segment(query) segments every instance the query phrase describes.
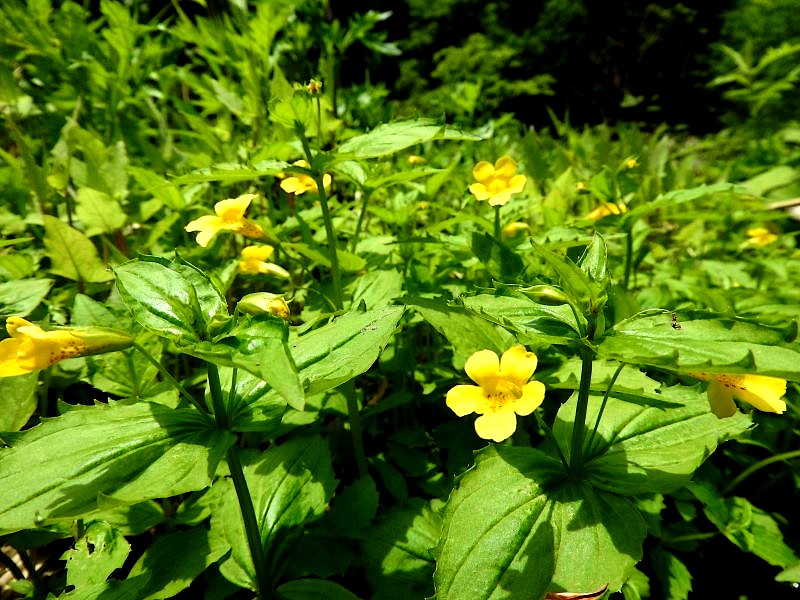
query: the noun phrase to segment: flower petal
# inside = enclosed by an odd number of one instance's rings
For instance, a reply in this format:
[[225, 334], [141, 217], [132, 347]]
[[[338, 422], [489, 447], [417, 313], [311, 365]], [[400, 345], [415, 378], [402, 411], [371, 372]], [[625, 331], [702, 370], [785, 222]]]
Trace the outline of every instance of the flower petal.
[[484, 388], [493, 390], [497, 381], [500, 377], [500, 361], [496, 353], [487, 349], [473, 353], [467, 360], [464, 367], [466, 374], [476, 383]]
[[472, 174], [476, 181], [484, 183], [495, 176], [495, 169], [493, 165], [487, 161], [480, 161], [473, 167]]
[[524, 175], [515, 175], [509, 179], [508, 184], [508, 189], [512, 194], [521, 193], [526, 185], [527, 179]]
[[280, 266], [276, 264], [268, 262], [263, 262], [259, 264], [258, 269], [259, 273], [264, 274], [271, 275], [283, 278], [290, 278], [290, 273]]
[[293, 176], [285, 178], [281, 181], [280, 186], [286, 193], [301, 193], [305, 191], [305, 187], [301, 183], [298, 177]]
[[712, 380], [709, 384], [707, 391], [707, 396], [710, 404], [711, 410], [717, 417], [724, 418], [732, 416], [736, 411], [736, 406], [733, 400], [733, 391], [715, 380]]
[[506, 439], [512, 435], [516, 429], [517, 421], [515, 413], [511, 410], [503, 410], [495, 412], [490, 412], [482, 415], [475, 420], [475, 429], [478, 436], [482, 438], [500, 442]]
[[505, 179], [510, 179], [515, 175], [517, 168], [515, 161], [509, 156], [505, 155], [498, 159], [495, 164], [495, 173], [497, 177], [501, 177]]
[[486, 187], [483, 183], [474, 183], [468, 186], [468, 190], [474, 195], [477, 200], [481, 201], [489, 199], [490, 195]]
[[492, 206], [504, 206], [510, 200], [512, 195], [510, 190], [507, 189], [493, 195], [489, 200], [489, 204]]
[[529, 415], [542, 404], [545, 393], [545, 388], [544, 384], [538, 381], [531, 381], [523, 386], [522, 395], [519, 399], [515, 400], [512, 404], [513, 409], [516, 414], [523, 416]]
[[241, 254], [243, 259], [253, 259], [263, 261], [268, 259], [274, 253], [274, 248], [269, 245], [261, 245], [259, 246], [247, 246], [242, 249]]
[[500, 361], [500, 372], [501, 376], [512, 381], [521, 387], [528, 381], [535, 371], [538, 361], [536, 354], [532, 352], [528, 352], [524, 346], [517, 344], [504, 352]]
[[30, 370], [23, 368], [18, 362], [17, 352], [21, 343], [20, 339], [8, 338], [0, 341], [0, 377], [10, 377], [25, 374], [30, 372]]
[[[748, 403], [760, 411], [782, 414], [786, 409], [786, 402], [780, 399], [786, 394], [786, 380], [774, 377], [747, 374], [739, 377], [738, 385], [732, 391], [734, 397]], [[720, 384], [726, 385], [725, 379], [720, 376]]]
[[485, 401], [485, 395], [481, 387], [469, 385], [457, 385], [449, 390], [446, 397], [446, 404], [459, 417], [475, 412]]

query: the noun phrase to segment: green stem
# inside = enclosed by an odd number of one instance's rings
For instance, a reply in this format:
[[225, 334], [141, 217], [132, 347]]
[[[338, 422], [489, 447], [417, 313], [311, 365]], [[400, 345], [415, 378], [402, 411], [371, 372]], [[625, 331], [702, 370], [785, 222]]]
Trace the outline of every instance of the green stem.
[[192, 405], [199, 410], [202, 415], [207, 415], [207, 411], [184, 387], [180, 382], [167, 371], [161, 363], [153, 358], [147, 350], [137, 343], [133, 343], [133, 348], [137, 350], [146, 357], [148, 361], [155, 366], [164, 379], [168, 381], [171, 385], [177, 389], [180, 395]]
[[499, 205], [494, 207], [495, 208], [494, 231], [494, 235], [495, 239], [499, 242], [501, 238], [500, 212], [501, 206]]
[[245, 532], [253, 563], [256, 577], [257, 598], [266, 598], [271, 585], [267, 570], [267, 566], [254, 506], [244, 474], [237, 447], [234, 445], [229, 448], [226, 455], [229, 468], [242, 515]]
[[773, 463], [800, 457], [800, 450], [796, 450], [772, 456], [762, 460], [752, 465], [743, 471], [736, 477], [723, 489], [722, 494], [724, 496], [731, 492], [734, 487], [735, 487], [745, 479], [757, 471]]
[[362, 431], [359, 410], [354, 382], [351, 380], [342, 386], [347, 402], [348, 419], [349, 421], [354, 452], [359, 479], [367, 475], [367, 463], [364, 448]]
[[626, 226], [625, 253], [625, 267], [623, 285], [623, 289], [629, 289], [629, 285], [632, 273], [633, 263], [633, 238], [632, 225], [627, 227]]
[[569, 471], [569, 464], [551, 428], [544, 420], [539, 411], [534, 411], [534, 414], [540, 427], [544, 429], [547, 436], [551, 440], [562, 463], [566, 471]]
[[673, 545], [683, 542], [696, 541], [700, 541], [713, 538], [719, 535], [719, 532], [710, 532], [708, 533], [701, 533], [680, 535], [680, 536], [662, 538], [662, 543]]
[[229, 429], [230, 424], [222, 392], [218, 369], [216, 365], [212, 363], [207, 363], [207, 371], [209, 387], [214, 415], [217, 425], [220, 429], [225, 430]]
[[592, 451], [592, 444], [597, 431], [611, 391], [618, 377], [625, 365], [625, 363], [621, 363], [616, 369], [606, 390], [592, 431], [586, 446], [590, 454]]
[[355, 253], [360, 236], [367, 209], [369, 198], [371, 194], [371, 190], [365, 189], [363, 191], [363, 200], [358, 220], [356, 226], [351, 245], [351, 252]]
[[582, 363], [576, 410], [572, 430], [570, 462], [570, 471], [573, 475], [579, 473], [584, 463], [583, 449], [586, 426], [586, 417], [588, 405], [594, 356], [594, 351], [590, 345], [594, 335], [595, 323], [595, 315], [591, 314], [588, 321], [585, 343], [580, 350], [580, 354]]

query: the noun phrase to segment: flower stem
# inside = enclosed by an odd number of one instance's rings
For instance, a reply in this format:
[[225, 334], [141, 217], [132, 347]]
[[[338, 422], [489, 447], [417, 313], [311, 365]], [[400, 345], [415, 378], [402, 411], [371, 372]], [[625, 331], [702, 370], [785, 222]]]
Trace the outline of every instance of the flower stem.
[[793, 451], [787, 452], [768, 457], [752, 465], [743, 471], [728, 484], [722, 491], [722, 495], [726, 495], [731, 492], [733, 488], [755, 472], [773, 463], [800, 457], [800, 450], [795, 450]]
[[544, 429], [546, 434], [550, 439], [553, 444], [560, 459], [565, 469], [569, 472], [569, 464], [551, 428], [544, 420], [539, 411], [534, 411], [534, 414], [540, 427]]
[[364, 189], [366, 190], [362, 190], [363, 197], [363, 201], [353, 237], [351, 244], [351, 252], [355, 253], [360, 236], [367, 208], [371, 190]]
[[226, 455], [228, 465], [242, 515], [245, 532], [252, 559], [256, 578], [257, 598], [266, 598], [271, 585], [266, 568], [266, 561], [257, 520], [255, 510], [244, 474], [237, 447], [234, 445], [229, 448]]
[[625, 229], [626, 234], [625, 243], [625, 259], [624, 264], [625, 268], [624, 272], [623, 289], [628, 290], [632, 273], [633, 263], [633, 238], [632, 225], [627, 226]]
[[359, 479], [367, 475], [367, 464], [363, 442], [363, 437], [360, 419], [360, 415], [356, 395], [356, 388], [352, 379], [341, 387], [346, 397], [347, 403], [348, 418], [350, 425], [353, 447]]
[[501, 237], [501, 231], [500, 212], [501, 206], [500, 205], [493, 207], [495, 208], [494, 231], [494, 235], [495, 239], [499, 242]]
[[209, 362], [207, 365], [207, 371], [209, 387], [214, 415], [215, 420], [219, 429], [227, 430], [230, 425], [225, 403], [223, 398], [218, 368], [215, 364]]
[[585, 343], [580, 350], [580, 354], [582, 363], [576, 410], [574, 418], [570, 450], [570, 471], [574, 475], [580, 472], [584, 461], [583, 450], [586, 427], [586, 417], [588, 405], [594, 356], [594, 351], [590, 345], [594, 335], [595, 325], [595, 315], [590, 313], [587, 328]]

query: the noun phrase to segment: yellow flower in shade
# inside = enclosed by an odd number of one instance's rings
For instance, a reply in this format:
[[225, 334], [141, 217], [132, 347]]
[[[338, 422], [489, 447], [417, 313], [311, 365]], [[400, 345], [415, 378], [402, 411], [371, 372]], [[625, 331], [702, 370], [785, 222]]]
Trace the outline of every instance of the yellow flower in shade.
[[761, 246], [765, 246], [775, 242], [779, 237], [766, 228], [762, 227], [748, 228], [746, 232], [748, 239], [743, 245], [746, 246], [750, 245]]
[[10, 337], [0, 341], [0, 377], [17, 376], [46, 368], [61, 360], [128, 348], [133, 342], [132, 338], [120, 332], [99, 327], [73, 328], [67, 327], [50, 331], [46, 331], [39, 327], [20, 317], [12, 316], [7, 319], [6, 329]]
[[722, 418], [732, 416], [736, 411], [735, 399], [745, 402], [761, 411], [782, 414], [786, 409], [786, 402], [781, 399], [786, 393], [787, 382], [783, 379], [774, 377], [749, 374], [700, 373], [688, 373], [693, 378], [709, 382], [707, 393], [712, 412], [718, 417]]
[[601, 204], [591, 212], [587, 214], [585, 218], [594, 221], [598, 221], [610, 215], [620, 215], [629, 211], [626, 205], [621, 203], [611, 203], [607, 202]]
[[447, 406], [460, 417], [474, 412], [480, 415], [475, 422], [475, 429], [479, 437], [500, 442], [511, 436], [516, 428], [516, 415], [526, 416], [532, 413], [544, 401], [545, 385], [538, 381], [529, 381], [537, 366], [537, 358], [535, 354], [527, 351], [522, 345], [515, 345], [504, 352], [500, 359], [492, 350], [481, 350], [470, 356], [465, 365], [466, 374], [478, 385], [458, 385], [449, 390], [446, 397]]
[[501, 233], [503, 238], [511, 238], [523, 232], [529, 231], [530, 227], [527, 223], [521, 222], [513, 222], [503, 227]]
[[196, 241], [200, 246], [207, 247], [210, 241], [219, 231], [226, 230], [239, 233], [249, 238], [260, 239], [264, 237], [264, 231], [260, 226], [246, 219], [244, 214], [252, 201], [256, 194], [246, 194], [236, 198], [223, 200], [216, 203], [214, 208], [216, 215], [206, 215], [190, 222], [184, 229], [188, 232], [198, 231]]
[[239, 262], [239, 272], [243, 274], [262, 274], [273, 275], [287, 279], [290, 275], [285, 269], [273, 263], [266, 262], [269, 257], [273, 254], [274, 248], [269, 245], [261, 245], [259, 246], [248, 246], [243, 248], [241, 252], [241, 258]]
[[[284, 178], [280, 184], [281, 189], [288, 193], [292, 193], [298, 195], [308, 192], [318, 192], [318, 187], [316, 181], [310, 175], [304, 174], [295, 174]], [[331, 180], [331, 176], [327, 173], [323, 175], [323, 184], [326, 189], [330, 188]], [[307, 169], [311, 167], [308, 162], [304, 160], [299, 160], [292, 163], [295, 166], [302, 167]]]
[[522, 175], [516, 175], [517, 164], [510, 156], [503, 156], [497, 160], [494, 165], [487, 161], [480, 161], [474, 167], [472, 172], [476, 182], [470, 185], [468, 189], [479, 201], [487, 200], [491, 206], [503, 206], [508, 202], [513, 194], [522, 192], [526, 183], [526, 177]]
[[237, 308], [241, 311], [252, 315], [256, 315], [266, 313], [285, 319], [289, 319], [290, 315], [290, 309], [288, 304], [282, 295], [265, 292], [259, 292], [245, 295], [238, 303]]

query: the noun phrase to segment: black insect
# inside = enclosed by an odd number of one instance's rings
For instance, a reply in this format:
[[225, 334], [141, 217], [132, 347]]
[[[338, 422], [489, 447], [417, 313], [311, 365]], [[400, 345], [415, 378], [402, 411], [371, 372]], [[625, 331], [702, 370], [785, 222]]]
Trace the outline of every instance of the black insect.
[[678, 322], [677, 316], [676, 313], [672, 313], [672, 321], [671, 325], [673, 329], [678, 330], [682, 329], [682, 327]]

